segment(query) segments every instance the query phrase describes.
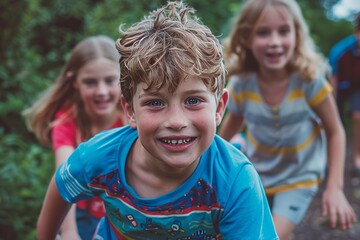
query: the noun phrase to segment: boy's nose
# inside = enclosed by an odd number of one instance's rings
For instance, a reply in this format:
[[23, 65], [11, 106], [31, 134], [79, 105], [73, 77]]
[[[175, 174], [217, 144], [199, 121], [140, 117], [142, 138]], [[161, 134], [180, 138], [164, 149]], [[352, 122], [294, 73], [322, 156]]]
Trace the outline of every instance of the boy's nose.
[[167, 117], [165, 126], [168, 128], [170, 128], [176, 130], [180, 130], [186, 127], [187, 123], [187, 118], [182, 109], [174, 107], [170, 109], [168, 113], [169, 113]]

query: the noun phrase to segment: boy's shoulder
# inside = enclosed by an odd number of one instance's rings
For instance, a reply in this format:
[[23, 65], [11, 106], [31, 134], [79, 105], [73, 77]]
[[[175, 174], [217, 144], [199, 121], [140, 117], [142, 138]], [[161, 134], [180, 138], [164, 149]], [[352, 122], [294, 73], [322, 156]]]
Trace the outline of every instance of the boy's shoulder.
[[119, 168], [119, 163], [122, 159], [126, 159], [126, 157], [137, 137], [137, 131], [127, 126], [102, 131], [87, 141], [80, 144], [70, 158], [72, 164], [77, 165], [85, 171], [87, 176], [91, 179], [113, 170]]
[[[260, 183], [258, 174], [253, 165], [244, 154], [229, 142], [217, 135], [216, 134], [214, 140], [206, 154], [210, 151], [211, 156], [205, 155], [209, 159], [204, 159], [206, 163], [205, 169], [208, 174], [210, 173], [212, 179], [212, 183], [219, 188], [218, 190], [222, 192], [221, 197], [226, 202], [235, 191], [239, 193], [255, 187]], [[240, 181], [243, 184], [239, 184]]]
[[79, 150], [88, 157], [97, 156], [102, 153], [107, 155], [107, 152], [113, 152], [114, 149], [123, 148], [127, 145], [132, 144], [131, 139], [137, 139], [137, 131], [128, 126], [129, 125], [107, 130], [103, 130], [91, 138], [87, 141], [79, 145]]
[[216, 135], [214, 139], [214, 142], [210, 147], [214, 148], [213, 151], [216, 151], [218, 161], [217, 164], [223, 169], [225, 169], [229, 171], [233, 171], [237, 172], [243, 167], [248, 165], [252, 167], [251, 163], [245, 155], [232, 144], [229, 142], [220, 137], [221, 136]]
[[110, 142], [109, 143], [117, 141], [122, 138], [132, 134], [137, 134], [137, 130], [133, 129], [128, 125], [124, 126], [122, 126], [106, 130], [102, 130], [87, 141], [84, 143], [90, 144], [106, 142]]

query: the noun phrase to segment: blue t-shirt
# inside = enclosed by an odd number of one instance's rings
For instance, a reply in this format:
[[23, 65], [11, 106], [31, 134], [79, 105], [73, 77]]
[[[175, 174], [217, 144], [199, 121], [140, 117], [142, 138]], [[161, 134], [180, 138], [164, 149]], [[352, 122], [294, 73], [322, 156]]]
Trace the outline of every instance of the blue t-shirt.
[[357, 43], [357, 39], [355, 35], [351, 35], [343, 39], [337, 43], [330, 49], [329, 58], [329, 62], [332, 68], [332, 71], [333, 75], [336, 75], [338, 71], [338, 64], [339, 60], [343, 54], [352, 49], [352, 48], [356, 48]]
[[59, 192], [66, 201], [75, 202], [95, 196], [99, 196], [105, 201], [106, 215], [99, 227], [99, 235], [105, 239], [252, 239], [278, 239], [276, 234], [268, 205], [261, 182], [257, 173], [252, 165], [243, 154], [234, 148], [231, 144], [216, 136], [211, 145], [203, 154], [195, 171], [182, 185], [170, 192], [155, 198], [141, 198], [126, 181], [125, 170], [125, 163], [130, 150], [138, 136], [137, 131], [125, 125], [125, 127], [104, 131], [78, 147], [67, 161], [63, 163], [56, 173], [56, 182]]

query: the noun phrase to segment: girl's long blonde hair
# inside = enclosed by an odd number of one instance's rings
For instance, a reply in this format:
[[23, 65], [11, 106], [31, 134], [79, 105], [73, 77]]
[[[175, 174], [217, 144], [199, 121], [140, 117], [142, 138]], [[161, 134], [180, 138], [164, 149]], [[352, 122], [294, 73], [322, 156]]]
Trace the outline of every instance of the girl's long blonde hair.
[[229, 75], [253, 72], [257, 72], [259, 67], [257, 62], [250, 49], [246, 45], [251, 42], [254, 34], [254, 30], [258, 20], [259, 20], [266, 9], [275, 5], [284, 6], [289, 12], [293, 19], [296, 33], [296, 44], [292, 60], [288, 63], [287, 67], [289, 71], [296, 71], [302, 76], [305, 81], [310, 81], [315, 78], [318, 73], [326, 74], [329, 69], [326, 59], [318, 52], [314, 43], [310, 35], [309, 30], [299, 6], [295, 0], [248, 0], [242, 8], [233, 25], [231, 33], [223, 42], [224, 50], [225, 63], [227, 67]]
[[[67, 116], [75, 120], [81, 139], [87, 139], [92, 135], [90, 125], [90, 121], [85, 112], [83, 104], [78, 92], [74, 87], [78, 71], [88, 62], [100, 58], [105, 58], [118, 63], [120, 56], [116, 50], [115, 45], [115, 41], [106, 36], [93, 36], [85, 39], [76, 45], [72, 51], [69, 59], [63, 68], [53, 85], [49, 87], [41, 97], [29, 108], [24, 111], [23, 114], [30, 130], [34, 132], [40, 143], [45, 144], [51, 144], [51, 129], [54, 124], [54, 118], [56, 113], [61, 109], [69, 109]], [[119, 103], [118, 107], [121, 112], [121, 106]]]

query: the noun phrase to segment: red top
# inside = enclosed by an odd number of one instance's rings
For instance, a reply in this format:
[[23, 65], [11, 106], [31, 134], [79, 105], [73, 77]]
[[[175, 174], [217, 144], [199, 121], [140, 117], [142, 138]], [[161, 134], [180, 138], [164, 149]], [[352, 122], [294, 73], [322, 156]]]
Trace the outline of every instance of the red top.
[[[59, 147], [66, 146], [70, 146], [76, 149], [77, 145], [77, 128], [76, 124], [74, 120], [68, 116], [65, 116], [69, 109], [62, 109], [57, 112], [55, 116], [55, 121], [59, 119], [59, 123], [52, 127], [52, 142], [53, 150], [56, 151]], [[77, 207], [81, 209], [85, 209], [93, 216], [97, 218], [101, 218], [105, 215], [105, 211], [103, 203], [101, 197], [94, 197], [88, 200], [83, 200], [77, 203]], [[111, 127], [112, 128], [123, 126], [123, 121], [119, 118]]]
[[339, 60], [338, 65], [338, 71], [337, 75], [339, 82], [344, 81], [349, 81], [350, 85], [351, 91], [355, 91], [360, 90], [360, 50], [357, 50], [352, 48], [343, 54]]

